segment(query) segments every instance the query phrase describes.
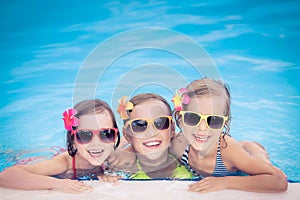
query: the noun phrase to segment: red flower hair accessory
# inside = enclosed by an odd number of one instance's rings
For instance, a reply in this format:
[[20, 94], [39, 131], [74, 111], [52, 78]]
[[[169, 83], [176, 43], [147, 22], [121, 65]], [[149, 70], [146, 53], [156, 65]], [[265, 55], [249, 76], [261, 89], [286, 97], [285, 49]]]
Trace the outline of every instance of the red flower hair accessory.
[[73, 116], [77, 114], [77, 110], [73, 108], [70, 108], [63, 112], [63, 117], [65, 129], [69, 131], [72, 131], [72, 135], [73, 133], [73, 126], [76, 127], [78, 126], [80, 122], [78, 118], [75, 116]]

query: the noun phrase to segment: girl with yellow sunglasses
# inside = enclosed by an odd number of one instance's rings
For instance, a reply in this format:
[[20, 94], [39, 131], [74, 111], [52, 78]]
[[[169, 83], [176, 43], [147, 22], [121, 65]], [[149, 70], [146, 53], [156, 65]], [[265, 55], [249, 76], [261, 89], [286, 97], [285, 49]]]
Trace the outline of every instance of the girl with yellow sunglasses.
[[[181, 163], [191, 170], [191, 172], [201, 180], [190, 185], [189, 191], [202, 193], [227, 189], [233, 189], [257, 192], [279, 192], [287, 190], [287, 182], [283, 173], [269, 162], [261, 158], [250, 155], [241, 145], [241, 144], [229, 136], [231, 114], [230, 101], [230, 94], [228, 88], [223, 82], [205, 78], [190, 83], [187, 87], [179, 90], [172, 100], [175, 108], [174, 115], [177, 125], [181, 130], [184, 137], [189, 144], [181, 157]], [[175, 143], [174, 148], [178, 148]]]

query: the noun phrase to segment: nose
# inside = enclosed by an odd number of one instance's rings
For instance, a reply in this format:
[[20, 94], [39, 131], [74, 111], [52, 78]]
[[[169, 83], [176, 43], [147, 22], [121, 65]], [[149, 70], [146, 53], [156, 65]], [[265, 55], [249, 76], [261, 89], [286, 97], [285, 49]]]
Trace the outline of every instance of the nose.
[[100, 145], [102, 142], [99, 135], [97, 134], [98, 135], [94, 135], [94, 136], [90, 142], [92, 145], [96, 146], [100, 146]]
[[147, 128], [146, 133], [147, 137], [151, 137], [157, 135], [159, 131], [159, 130], [156, 129], [153, 123], [150, 123]]
[[205, 120], [206, 119], [200, 119], [200, 124], [198, 125], [198, 129], [201, 131], [207, 131], [208, 128], [206, 123]]

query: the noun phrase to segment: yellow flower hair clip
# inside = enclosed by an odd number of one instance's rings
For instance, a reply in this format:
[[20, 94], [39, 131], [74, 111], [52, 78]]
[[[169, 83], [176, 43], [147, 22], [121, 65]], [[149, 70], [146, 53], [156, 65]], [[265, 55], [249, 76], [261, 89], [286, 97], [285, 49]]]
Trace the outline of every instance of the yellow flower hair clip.
[[129, 118], [128, 113], [128, 111], [132, 110], [134, 106], [133, 105], [130, 101], [127, 101], [128, 97], [127, 96], [123, 96], [119, 101], [119, 107], [118, 105], [117, 111], [119, 114], [121, 119], [125, 120]]
[[190, 103], [190, 97], [185, 93], [187, 92], [186, 88], [182, 88], [178, 90], [177, 90], [175, 95], [172, 99], [172, 101], [174, 104], [174, 109], [177, 111], [181, 111], [182, 109], [182, 104], [186, 104], [186, 105]]

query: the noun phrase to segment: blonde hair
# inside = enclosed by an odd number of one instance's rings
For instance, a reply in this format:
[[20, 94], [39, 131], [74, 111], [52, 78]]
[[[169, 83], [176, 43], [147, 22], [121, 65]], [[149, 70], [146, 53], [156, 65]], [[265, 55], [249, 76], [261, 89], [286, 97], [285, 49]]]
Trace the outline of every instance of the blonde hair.
[[[191, 98], [197, 97], [212, 96], [219, 96], [223, 98], [224, 99], [225, 107], [223, 114], [228, 117], [228, 119], [225, 123], [226, 133], [228, 134], [230, 128], [231, 112], [230, 106], [231, 102], [231, 100], [229, 88], [225, 83], [220, 80], [216, 80], [208, 78], [204, 78], [193, 81], [186, 88], [187, 92], [185, 93]], [[178, 125], [178, 119], [179, 117], [178, 112], [175, 112], [175, 117]], [[183, 104], [183, 110], [187, 110], [188, 105]]]

